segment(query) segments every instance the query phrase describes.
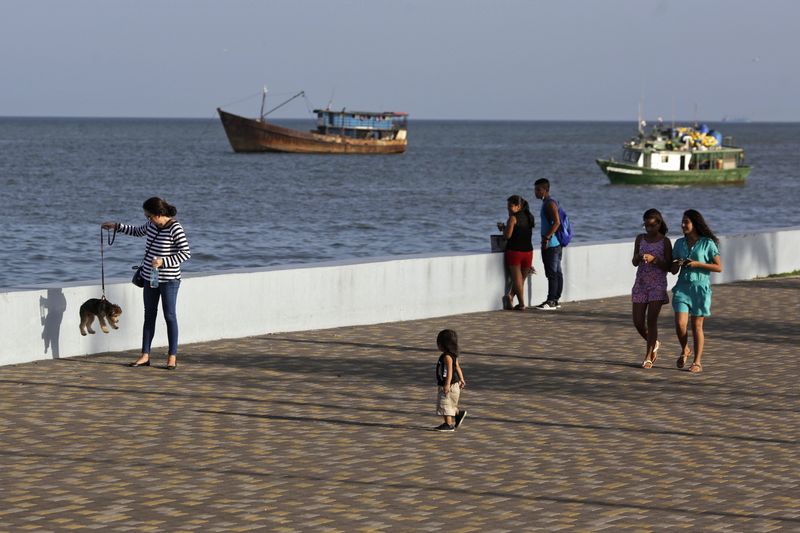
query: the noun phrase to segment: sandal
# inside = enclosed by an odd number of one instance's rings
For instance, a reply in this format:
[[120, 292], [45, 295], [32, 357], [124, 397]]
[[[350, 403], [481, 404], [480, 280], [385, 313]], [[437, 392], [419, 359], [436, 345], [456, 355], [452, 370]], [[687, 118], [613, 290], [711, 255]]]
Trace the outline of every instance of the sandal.
[[503, 310], [512, 310], [513, 308], [512, 301], [511, 297], [510, 297], [506, 295], [502, 297]]
[[523, 305], [519, 304], [513, 307], [515, 308], [512, 309], [519, 311], [523, 311], [527, 308]]
[[655, 345], [652, 351], [652, 359], [648, 359], [646, 355], [646, 357], [642, 364], [642, 368], [649, 369], [653, 367], [655, 362], [656, 362], [658, 357], [657, 352], [659, 350], [661, 343], [657, 339]]
[[692, 363], [688, 370], [689, 372], [693, 373], [697, 373], [702, 372], [702, 365], [699, 363], [694, 362], [696, 363]]
[[676, 362], [676, 367], [680, 369], [684, 368], [689, 356], [689, 354], [683, 354], [678, 357], [678, 358]]

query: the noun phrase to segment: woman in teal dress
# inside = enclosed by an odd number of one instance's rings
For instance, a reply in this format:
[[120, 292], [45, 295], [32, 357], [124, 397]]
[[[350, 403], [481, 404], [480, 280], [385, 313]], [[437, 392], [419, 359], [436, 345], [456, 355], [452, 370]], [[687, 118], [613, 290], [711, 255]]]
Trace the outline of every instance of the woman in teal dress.
[[719, 241], [707, 225], [703, 217], [698, 211], [691, 209], [684, 212], [681, 225], [684, 236], [676, 241], [672, 254], [673, 260], [671, 270], [673, 274], [680, 272], [677, 282], [672, 290], [673, 294], [672, 305], [675, 315], [676, 333], [681, 346], [681, 353], [676, 362], [677, 368], [684, 368], [690, 354], [688, 347], [688, 325], [690, 318], [694, 347], [694, 359], [688, 370], [692, 372], [702, 372], [701, 362], [704, 345], [703, 321], [705, 317], [710, 316], [711, 300], [710, 272], [722, 272], [723, 268], [718, 247]]

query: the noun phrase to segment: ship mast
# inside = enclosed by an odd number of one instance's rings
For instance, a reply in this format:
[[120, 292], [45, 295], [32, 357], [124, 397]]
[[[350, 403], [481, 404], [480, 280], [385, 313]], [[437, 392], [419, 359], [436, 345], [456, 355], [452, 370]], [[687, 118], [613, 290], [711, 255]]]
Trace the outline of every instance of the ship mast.
[[266, 86], [264, 86], [263, 89], [260, 116], [259, 120], [264, 123], [265, 117], [280, 108], [297, 98], [301, 96], [305, 96], [304, 90], [299, 92], [287, 100], [276, 106], [265, 113], [264, 110], [265, 100], [268, 90]]
[[639, 102], [638, 108], [637, 125], [640, 136], [644, 136], [644, 128], [646, 124], [645, 119], [644, 121], [642, 117], [643, 107], [643, 96]]
[[267, 85], [263, 86], [262, 97], [261, 107], [260, 114], [260, 121], [263, 122], [265, 117], [264, 113], [264, 109], [265, 101], [268, 90], [266, 86]]

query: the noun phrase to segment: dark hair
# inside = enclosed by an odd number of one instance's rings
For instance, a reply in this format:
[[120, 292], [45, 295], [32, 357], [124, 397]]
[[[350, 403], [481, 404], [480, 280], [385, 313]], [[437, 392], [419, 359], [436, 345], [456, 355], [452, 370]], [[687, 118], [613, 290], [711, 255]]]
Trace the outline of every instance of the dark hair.
[[437, 346], [446, 354], [450, 355], [455, 358], [459, 356], [458, 341], [456, 331], [449, 329], [445, 329], [440, 331], [437, 337]]
[[684, 212], [683, 216], [687, 218], [691, 221], [696, 232], [702, 237], [706, 237], [712, 239], [719, 247], [719, 239], [714, 234], [708, 226], [700, 212], [693, 209], [689, 209]]
[[658, 232], [665, 236], [667, 235], [668, 229], [667, 225], [663, 219], [662, 215], [656, 208], [652, 208], [645, 211], [643, 215], [643, 221], [645, 222], [648, 220], [655, 220], [660, 226]]
[[539, 178], [541, 179], [536, 180], [534, 184], [534, 186], [542, 186], [544, 189], [549, 191], [550, 187], [550, 183], [548, 179], [544, 178]]
[[174, 217], [177, 213], [177, 209], [168, 203], [164, 199], [157, 197], [151, 197], [143, 203], [143, 209], [149, 213], [156, 216], [163, 216]]
[[525, 214], [528, 220], [529, 225], [532, 229], [535, 225], [535, 220], [533, 215], [530, 211], [529, 203], [524, 198], [519, 195], [512, 195], [506, 201], [511, 204], [516, 206], [520, 206], [521, 212]]

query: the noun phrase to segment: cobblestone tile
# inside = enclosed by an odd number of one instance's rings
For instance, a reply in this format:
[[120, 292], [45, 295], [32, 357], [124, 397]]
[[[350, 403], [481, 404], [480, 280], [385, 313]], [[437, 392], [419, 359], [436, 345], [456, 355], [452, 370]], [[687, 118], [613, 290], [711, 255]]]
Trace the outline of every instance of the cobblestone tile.
[[[74, 529], [121, 531], [452, 531], [663, 531], [768, 531], [800, 529], [800, 449], [800, 395], [792, 368], [800, 341], [800, 278], [781, 278], [714, 286], [714, 315], [707, 320], [704, 372], [694, 375], [673, 367], [678, 352], [669, 307], [663, 309], [659, 325], [663, 346], [654, 370], [639, 369], [644, 347], [631, 322], [628, 297], [565, 304], [559, 312], [489, 312], [406, 322], [253, 337], [183, 346], [178, 371], [125, 367], [135, 353], [115, 353], [0, 367], [0, 531], [68, 531]], [[458, 330], [467, 382], [461, 404], [470, 411], [461, 429], [453, 434], [435, 434], [435, 334], [445, 326]]]

